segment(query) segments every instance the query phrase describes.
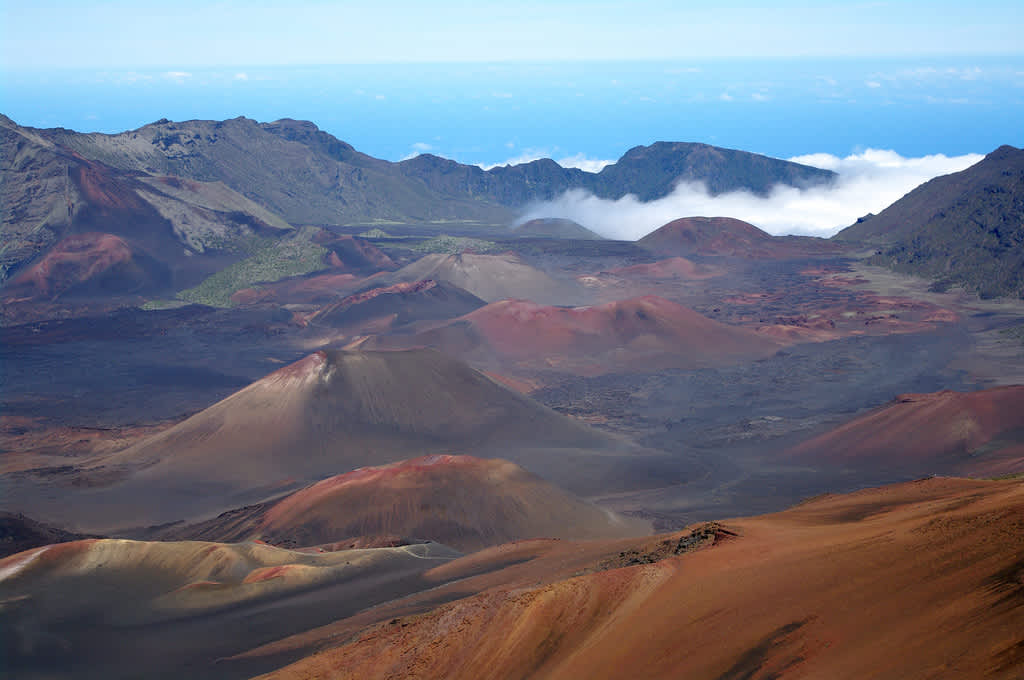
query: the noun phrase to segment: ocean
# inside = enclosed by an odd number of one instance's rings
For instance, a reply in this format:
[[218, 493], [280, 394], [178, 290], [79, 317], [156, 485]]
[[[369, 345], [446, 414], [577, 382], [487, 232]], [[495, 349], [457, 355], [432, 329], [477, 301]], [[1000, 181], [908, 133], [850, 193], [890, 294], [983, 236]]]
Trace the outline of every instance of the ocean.
[[363, 152], [397, 161], [423, 151], [483, 166], [547, 156], [593, 170], [634, 146], [661, 140], [701, 142], [786, 158], [815, 152], [842, 156], [870, 148], [892, 150], [902, 155], [986, 153], [1002, 144], [1024, 145], [1024, 57], [957, 57], [922, 59], [724, 59], [663, 62], [603, 62], [355, 65], [144, 70], [0, 71], [0, 110], [22, 125], [115, 133], [161, 119], [223, 119], [242, 115], [265, 122], [285, 117], [309, 120]]

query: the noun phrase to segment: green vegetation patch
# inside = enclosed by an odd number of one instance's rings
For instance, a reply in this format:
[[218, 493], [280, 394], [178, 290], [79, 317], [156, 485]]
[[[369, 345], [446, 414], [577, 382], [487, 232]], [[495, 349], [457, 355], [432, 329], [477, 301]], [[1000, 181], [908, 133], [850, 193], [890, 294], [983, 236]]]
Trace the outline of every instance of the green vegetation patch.
[[256, 250], [252, 255], [210, 276], [197, 286], [178, 293], [178, 298], [190, 302], [220, 307], [231, 307], [230, 297], [236, 292], [260, 282], [273, 282], [285, 278], [310, 273], [324, 268], [323, 262], [328, 250], [309, 241], [304, 234], [286, 240], [272, 241]]
[[420, 252], [454, 254], [470, 251], [478, 253], [488, 253], [499, 252], [504, 249], [496, 242], [468, 237], [459, 237], [442, 234], [438, 236], [428, 239], [417, 244], [412, 244], [408, 246], [412, 250]]
[[392, 239], [399, 238], [379, 228], [375, 227], [357, 235], [361, 238], [368, 239]]
[[148, 311], [171, 309], [175, 309], [186, 306], [190, 304], [188, 301], [179, 299], [156, 299], [145, 302], [141, 307], [141, 309]]
[[1012, 328], [1004, 329], [999, 331], [999, 334], [1008, 340], [1016, 342], [1024, 346], [1024, 325], [1020, 325]]

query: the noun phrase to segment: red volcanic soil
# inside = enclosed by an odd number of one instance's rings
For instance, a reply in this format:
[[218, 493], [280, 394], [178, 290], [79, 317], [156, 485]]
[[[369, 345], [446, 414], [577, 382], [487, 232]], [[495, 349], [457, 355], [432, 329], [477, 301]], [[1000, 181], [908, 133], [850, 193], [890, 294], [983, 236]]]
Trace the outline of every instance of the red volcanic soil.
[[1004, 474], [1024, 471], [1021, 447], [1024, 442], [1024, 386], [1008, 386], [968, 393], [944, 391], [938, 393], [901, 395], [894, 402], [802, 444], [791, 452], [796, 457], [830, 464], [879, 468], [920, 467], [926, 462], [935, 464], [937, 471], [955, 471], [961, 474]]
[[636, 277], [640, 278], [702, 280], [718, 276], [723, 272], [720, 268], [709, 265], [695, 263], [683, 257], [674, 257], [647, 264], [641, 264], [610, 270], [609, 273], [628, 278]]
[[6, 287], [6, 294], [21, 297], [53, 298], [63, 294], [84, 292], [137, 293], [169, 283], [169, 273], [151, 258], [138, 254], [120, 237], [110, 234], [91, 232], [66, 237], [53, 246], [42, 259], [13, 279]]
[[140, 213], [150, 211], [151, 207], [137, 193], [129, 180], [118, 172], [104, 165], [79, 158], [77, 164], [71, 168], [72, 178], [88, 203], [102, 214], [107, 213], [136, 212]]
[[506, 300], [488, 305], [460, 318], [412, 336], [389, 336], [373, 338], [362, 347], [389, 348], [426, 345], [485, 365], [496, 360], [500, 366], [536, 370], [552, 370], [584, 375], [595, 375], [623, 369], [647, 370], [665, 367], [697, 367], [717, 365], [768, 355], [778, 348], [779, 344], [750, 331], [719, 323], [655, 295], [591, 307], [553, 307], [522, 300]]
[[[529, 678], [688, 678], [712, 680], [747, 678], [876, 678], [880, 680], [933, 677], [1018, 679], [1024, 670], [1024, 585], [1024, 483], [933, 479], [815, 500], [777, 515], [730, 521], [723, 527], [736, 537], [702, 543], [704, 548], [681, 553], [620, 548], [620, 560], [602, 561], [582, 570], [563, 546], [564, 567], [526, 551], [514, 566], [486, 577], [465, 579], [458, 585], [465, 591], [491, 583], [479, 594], [438, 606], [413, 598], [387, 605], [320, 630], [319, 642], [336, 645], [264, 677], [273, 678]], [[438, 571], [457, 573], [471, 556], [440, 567]], [[309, 638], [294, 641], [292, 649], [316, 649]], [[445, 587], [430, 593], [444, 602]]]
[[781, 259], [837, 252], [840, 248], [826, 240], [795, 237], [774, 237], [753, 225], [743, 221], [727, 217], [687, 217], [675, 220], [666, 224], [638, 241], [639, 245], [663, 255], [694, 255]]
[[485, 305], [484, 301], [464, 290], [453, 285], [428, 279], [414, 282], [406, 282], [375, 288], [346, 297], [338, 302], [324, 307], [312, 314], [308, 320], [312, 325], [347, 329], [351, 332], [369, 332], [365, 328], [370, 327], [378, 329], [404, 325], [415, 321], [448, 319], [466, 314]]
[[466, 552], [523, 538], [546, 537], [586, 539], [645, 534], [651, 529], [647, 522], [620, 516], [562, 491], [511, 462], [467, 456], [433, 455], [386, 465], [360, 469], [323, 480], [268, 506], [233, 511], [190, 529], [179, 530], [174, 535], [233, 542], [258, 538], [271, 544], [290, 548], [352, 542], [356, 536], [360, 544], [381, 542], [377, 538], [405, 537], [414, 540], [431, 540]]
[[311, 240], [329, 250], [325, 264], [335, 268], [340, 268], [350, 271], [369, 273], [395, 269], [396, 265], [390, 257], [370, 242], [348, 235], [338, 235], [326, 230], [320, 230]]
[[331, 272], [308, 276], [287, 279], [272, 283], [262, 284], [258, 287], [242, 289], [230, 296], [233, 303], [240, 306], [265, 303], [278, 304], [311, 304], [335, 301], [362, 279], [356, 274]]

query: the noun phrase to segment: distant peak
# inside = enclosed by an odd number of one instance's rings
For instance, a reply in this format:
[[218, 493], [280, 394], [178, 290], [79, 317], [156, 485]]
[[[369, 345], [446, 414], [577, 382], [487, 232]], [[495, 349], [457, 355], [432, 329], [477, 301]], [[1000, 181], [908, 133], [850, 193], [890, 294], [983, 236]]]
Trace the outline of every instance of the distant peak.
[[1015, 157], [1024, 153], [1024, 149], [1020, 149], [1009, 145], [1003, 145], [986, 155], [986, 160], [1001, 160]]

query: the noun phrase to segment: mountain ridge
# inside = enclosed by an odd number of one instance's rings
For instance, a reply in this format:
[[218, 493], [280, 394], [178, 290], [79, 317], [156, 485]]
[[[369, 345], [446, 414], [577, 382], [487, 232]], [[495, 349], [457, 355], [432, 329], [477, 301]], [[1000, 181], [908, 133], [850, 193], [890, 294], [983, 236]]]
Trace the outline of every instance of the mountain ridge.
[[[620, 160], [596, 173], [562, 167], [549, 158], [486, 169], [427, 154], [394, 163], [366, 155], [309, 122], [285, 118], [265, 123], [240, 117], [222, 121], [194, 120], [175, 122], [164, 119], [117, 134], [80, 133], [62, 128], [44, 129], [24, 128], [40, 138], [120, 169], [152, 174], [173, 174], [201, 181], [219, 180], [296, 223], [331, 224], [378, 218], [434, 219], [445, 218], [508, 220], [514, 210], [532, 202], [551, 199], [570, 189], [584, 189], [604, 198], [618, 198], [631, 193], [647, 201], [667, 195], [679, 180], [703, 182], [712, 194], [741, 189], [764, 195], [777, 182], [799, 186], [832, 181], [833, 172], [756, 154], [698, 143], [662, 142], [631, 148]], [[246, 161], [246, 145], [274, 155], [278, 166], [266, 169]]]

